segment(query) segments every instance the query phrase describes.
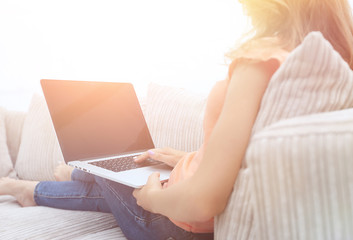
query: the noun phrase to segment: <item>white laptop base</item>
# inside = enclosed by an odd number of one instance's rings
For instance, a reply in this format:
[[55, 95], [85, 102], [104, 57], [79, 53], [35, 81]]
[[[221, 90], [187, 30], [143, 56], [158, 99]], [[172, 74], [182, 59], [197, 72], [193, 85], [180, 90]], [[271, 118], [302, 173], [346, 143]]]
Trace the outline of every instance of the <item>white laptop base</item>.
[[169, 179], [170, 171], [171, 173], [171, 168], [165, 164], [149, 166], [120, 172], [116, 172], [92, 165], [87, 162], [75, 161], [70, 161], [68, 165], [89, 173], [129, 186], [135, 188], [140, 188], [145, 185], [147, 181], [149, 176], [153, 173], [158, 172], [160, 173], [160, 177], [161, 183]]

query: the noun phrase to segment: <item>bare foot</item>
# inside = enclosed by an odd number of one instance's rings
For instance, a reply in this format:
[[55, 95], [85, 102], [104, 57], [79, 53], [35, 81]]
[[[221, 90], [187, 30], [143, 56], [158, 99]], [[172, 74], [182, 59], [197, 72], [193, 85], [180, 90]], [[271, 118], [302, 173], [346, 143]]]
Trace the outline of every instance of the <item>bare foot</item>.
[[34, 200], [34, 192], [35, 186], [39, 183], [34, 181], [17, 180], [5, 177], [6, 178], [0, 178], [0, 195], [10, 195], [16, 198], [20, 205], [24, 207], [32, 206], [36, 206], [36, 204]]
[[56, 169], [54, 171], [54, 176], [57, 182], [58, 181], [70, 181], [71, 179], [71, 174], [74, 168], [63, 163], [56, 167]]

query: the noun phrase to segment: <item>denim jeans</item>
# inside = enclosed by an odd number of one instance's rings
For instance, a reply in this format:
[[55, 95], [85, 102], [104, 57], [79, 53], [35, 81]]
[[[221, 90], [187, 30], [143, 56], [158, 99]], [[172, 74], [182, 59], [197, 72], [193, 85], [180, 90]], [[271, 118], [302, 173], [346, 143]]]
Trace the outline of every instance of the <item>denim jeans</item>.
[[105, 179], [81, 171], [75, 169], [72, 174], [72, 181], [62, 182], [53, 182], [51, 181], [38, 183], [34, 192], [34, 198], [37, 205], [63, 209], [76, 210], [106, 212], [112, 213], [125, 236], [129, 239], [213, 239], [213, 234], [197, 234], [185, 231], [174, 224], [166, 217], [158, 214], [154, 214], [143, 209], [136, 204], [136, 200], [132, 194], [133, 188]]

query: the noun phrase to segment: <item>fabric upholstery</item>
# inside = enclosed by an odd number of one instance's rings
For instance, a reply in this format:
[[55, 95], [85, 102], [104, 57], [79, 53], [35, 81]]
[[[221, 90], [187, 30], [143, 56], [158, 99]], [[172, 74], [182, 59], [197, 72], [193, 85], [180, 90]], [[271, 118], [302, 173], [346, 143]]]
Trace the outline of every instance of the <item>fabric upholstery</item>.
[[15, 178], [16, 176], [8, 149], [7, 144], [6, 128], [5, 121], [5, 117], [6, 111], [4, 108], [0, 108], [0, 177], [10, 177]]
[[176, 149], [190, 152], [195, 151], [202, 145], [203, 139], [203, 117], [206, 105], [206, 97], [179, 88], [163, 86], [153, 83], [149, 85], [147, 96], [146, 120], [156, 147], [171, 147]]
[[247, 159], [249, 163], [250, 175], [253, 182], [254, 204], [254, 210], [259, 226], [258, 233], [261, 239], [351, 239], [353, 235], [353, 176], [352, 172], [353, 166], [353, 108], [336, 112], [324, 113], [298, 118], [293, 118], [279, 122], [266, 129], [254, 137], [248, 151]]
[[0, 196], [0, 209], [1, 213], [0, 224], [0, 237], [2, 240], [23, 239], [46, 239], [54, 240], [69, 239], [84, 240], [82, 239], [126, 240], [126, 239], [118, 226], [112, 214], [106, 213], [64, 210], [45, 207], [32, 207], [20, 208], [13, 198], [9, 196]]
[[54, 128], [51, 121], [50, 115], [43, 96], [38, 95], [34, 95], [31, 102], [23, 127], [20, 147], [15, 167], [17, 174], [20, 179], [41, 181], [50, 180], [55, 180], [54, 175], [54, 170], [57, 165], [63, 162], [63, 158], [61, 152], [57, 139]]
[[10, 155], [14, 166], [16, 161], [21, 141], [21, 137], [22, 129], [26, 114], [25, 112], [11, 111], [7, 110], [6, 112], [5, 119], [7, 141], [7, 143]]
[[[353, 73], [348, 65], [334, 49], [328, 41], [318, 32], [311, 32], [304, 40], [288, 57], [273, 76], [266, 91], [262, 100], [261, 106], [253, 129], [253, 136], [268, 126], [281, 120], [306, 115], [343, 109], [353, 107]], [[251, 203], [255, 201], [255, 190], [252, 186], [250, 172], [247, 159], [245, 158], [242, 164], [242, 168], [239, 172], [232, 194], [229, 200], [228, 205], [224, 213], [217, 217], [215, 221], [215, 233], [216, 239], [255, 239], [260, 236], [258, 225], [260, 220], [255, 214], [254, 206]], [[286, 152], [280, 152], [283, 154], [278, 158], [285, 160], [287, 157]], [[262, 158], [261, 161], [267, 162], [268, 158]], [[266, 213], [271, 215], [271, 211]], [[265, 148], [265, 144], [261, 145]]]

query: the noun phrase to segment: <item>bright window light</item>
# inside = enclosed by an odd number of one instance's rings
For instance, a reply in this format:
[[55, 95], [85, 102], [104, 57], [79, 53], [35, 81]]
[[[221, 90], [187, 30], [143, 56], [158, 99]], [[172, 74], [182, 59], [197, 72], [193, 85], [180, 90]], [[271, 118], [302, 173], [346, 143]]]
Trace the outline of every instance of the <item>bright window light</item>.
[[247, 28], [247, 21], [242, 12], [240, 4], [235, 0], [130, 0], [126, 1], [112, 0], [1, 0], [0, 4], [0, 106], [16, 110], [26, 110], [33, 92], [42, 93], [38, 81], [43, 78], [57, 79], [132, 82], [142, 95], [150, 82], [186, 88], [195, 91], [207, 92], [216, 81], [224, 79], [227, 73], [227, 63], [224, 54], [233, 46], [236, 40]]

